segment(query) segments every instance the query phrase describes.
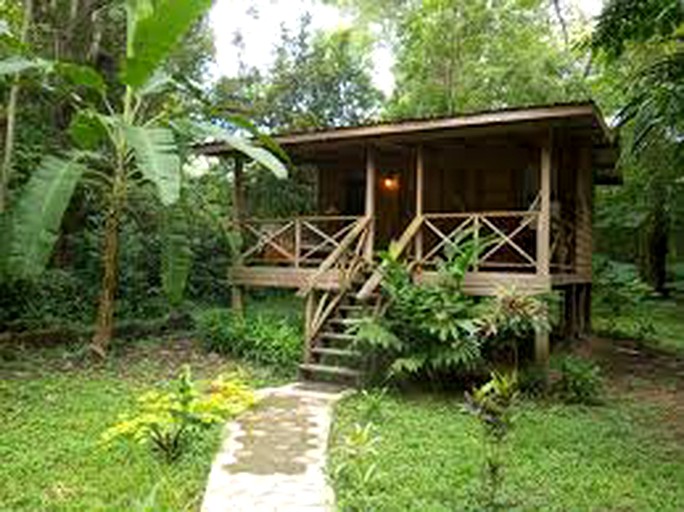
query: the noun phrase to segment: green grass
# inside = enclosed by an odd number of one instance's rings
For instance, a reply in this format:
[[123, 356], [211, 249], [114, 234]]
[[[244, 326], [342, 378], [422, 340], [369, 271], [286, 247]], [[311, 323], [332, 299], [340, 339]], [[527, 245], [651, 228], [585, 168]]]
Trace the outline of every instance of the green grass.
[[[210, 377], [237, 367], [229, 361], [201, 353], [190, 346], [178, 346], [168, 342], [148, 341], [137, 344], [133, 349], [115, 351], [106, 365], [96, 368], [80, 359], [80, 352], [62, 349], [42, 350], [21, 353], [4, 351], [0, 360], [0, 425], [0, 510], [24, 511], [142, 510], [146, 499], [154, 504], [146, 510], [165, 511], [198, 510], [206, 478], [220, 438], [220, 425], [203, 432], [191, 449], [176, 463], [169, 465], [140, 445], [127, 445], [106, 449], [99, 445], [100, 434], [115, 422], [119, 414], [127, 410], [141, 392], [162, 384], [174, 376], [183, 363], [189, 363], [198, 377]], [[270, 382], [268, 374], [257, 374], [257, 381]]]
[[597, 333], [619, 338], [628, 338], [646, 341], [665, 349], [679, 351], [684, 351], [684, 300], [680, 297], [675, 299], [653, 299], [645, 301], [634, 311], [624, 314], [613, 320], [607, 312], [599, 307], [595, 307], [592, 313], [593, 326]]
[[[661, 429], [644, 425], [653, 423], [654, 411], [649, 407], [622, 402], [610, 402], [606, 406], [594, 408], [558, 405], [537, 405], [527, 402], [520, 407], [510, 445], [510, 456], [504, 489], [506, 510], [643, 510], [684, 511], [684, 448]], [[379, 441], [373, 461], [376, 465], [375, 473], [362, 489], [341, 483], [339, 477], [334, 482], [341, 510], [403, 511], [429, 512], [483, 509], [478, 505], [480, 466], [483, 454], [479, 426], [474, 419], [462, 411], [460, 401], [422, 397], [418, 399], [387, 397], [380, 400], [357, 397], [346, 400], [338, 406], [334, 430], [332, 469], [355, 461], [338, 448], [355, 423], [364, 423], [371, 415]]]

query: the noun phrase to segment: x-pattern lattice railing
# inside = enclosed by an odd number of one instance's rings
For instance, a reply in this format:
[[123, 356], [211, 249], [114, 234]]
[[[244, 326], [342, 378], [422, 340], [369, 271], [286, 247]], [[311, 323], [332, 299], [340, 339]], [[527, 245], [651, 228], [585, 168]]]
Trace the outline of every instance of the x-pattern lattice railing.
[[298, 267], [316, 267], [337, 248], [354, 227], [361, 217], [353, 216], [310, 216], [285, 219], [248, 219], [241, 222], [245, 250], [242, 254], [242, 261], [247, 264], [284, 265]]
[[536, 267], [536, 228], [539, 214], [535, 211], [498, 211], [481, 213], [444, 213], [424, 214], [421, 229], [415, 234], [423, 239], [423, 254], [414, 254], [414, 260], [422, 267], [433, 267], [438, 259], [445, 259], [450, 245], [456, 242], [463, 243], [469, 241], [479, 243], [482, 248], [475, 265], [476, 270], [503, 269], [518, 269], [522, 271], [534, 271]]

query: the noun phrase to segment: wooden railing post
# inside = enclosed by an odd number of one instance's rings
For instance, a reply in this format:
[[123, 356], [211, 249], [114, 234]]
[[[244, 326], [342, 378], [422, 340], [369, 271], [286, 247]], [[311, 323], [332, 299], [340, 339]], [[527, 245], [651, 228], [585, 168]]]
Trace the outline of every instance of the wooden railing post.
[[295, 218], [295, 233], [294, 256], [295, 260], [294, 262], [295, 268], [300, 268], [301, 248], [301, 235], [302, 235], [301, 231], [302, 227], [300, 218]]
[[365, 216], [371, 219], [368, 228], [368, 232], [364, 254], [365, 259], [369, 262], [372, 262], [374, 249], [375, 203], [376, 175], [375, 156], [373, 147], [369, 145], [366, 150], [366, 186], [365, 209]]

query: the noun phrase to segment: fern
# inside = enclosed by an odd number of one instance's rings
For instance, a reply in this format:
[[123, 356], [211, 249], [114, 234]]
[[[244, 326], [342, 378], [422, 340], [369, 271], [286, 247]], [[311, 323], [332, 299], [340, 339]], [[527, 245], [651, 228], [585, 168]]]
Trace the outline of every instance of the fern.
[[12, 214], [12, 235], [8, 255], [8, 268], [10, 273], [16, 277], [31, 278], [41, 273], [47, 264], [57, 237], [62, 218], [84, 169], [84, 167], [74, 159], [67, 160], [51, 156], [46, 156], [27, 184]]

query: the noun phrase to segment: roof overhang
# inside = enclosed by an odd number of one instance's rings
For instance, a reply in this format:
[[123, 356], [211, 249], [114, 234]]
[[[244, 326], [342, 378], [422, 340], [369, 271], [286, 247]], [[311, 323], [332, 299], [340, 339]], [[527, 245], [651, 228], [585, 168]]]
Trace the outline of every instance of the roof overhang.
[[[491, 134], [509, 135], [558, 128], [567, 128], [591, 139], [598, 183], [619, 182], [620, 178], [615, 169], [618, 151], [615, 138], [599, 110], [593, 102], [584, 102], [536, 106], [474, 113], [455, 117], [421, 119], [379, 123], [361, 126], [282, 134], [273, 136], [274, 141], [289, 153], [315, 152], [321, 150], [378, 143], [415, 144], [442, 138], [459, 137], [472, 137]], [[210, 142], [197, 147], [199, 153], [207, 155], [219, 155], [231, 153], [232, 149], [228, 144]]]

